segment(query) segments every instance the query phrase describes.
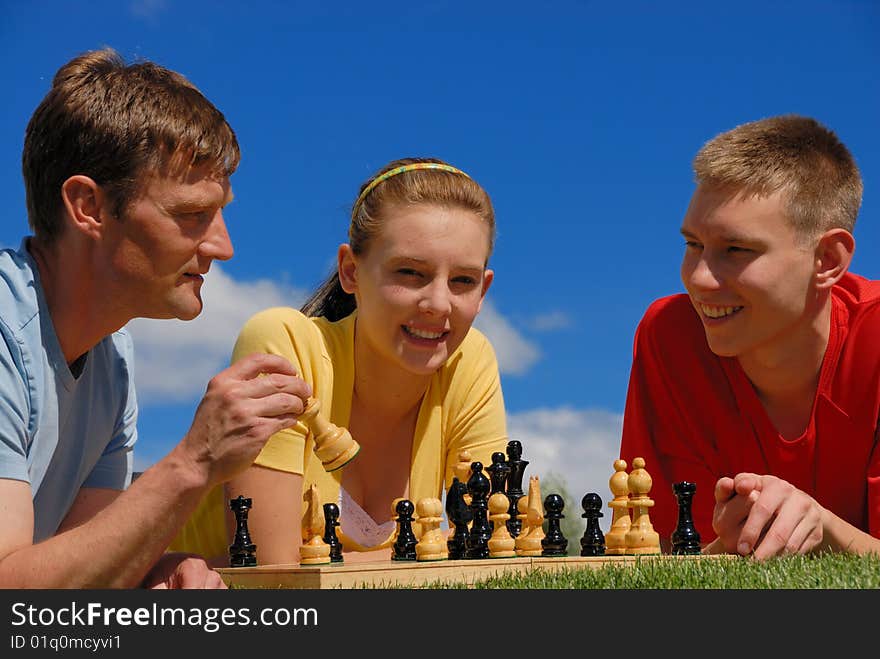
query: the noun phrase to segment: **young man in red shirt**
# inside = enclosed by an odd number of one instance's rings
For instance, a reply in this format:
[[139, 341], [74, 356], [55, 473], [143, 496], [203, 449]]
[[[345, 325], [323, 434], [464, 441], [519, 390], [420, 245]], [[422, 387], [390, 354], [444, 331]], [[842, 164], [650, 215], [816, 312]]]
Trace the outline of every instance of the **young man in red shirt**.
[[628, 461], [643, 456], [653, 479], [654, 499], [664, 496], [650, 513], [661, 539], [669, 539], [676, 522], [677, 508], [672, 501], [672, 483], [694, 481], [693, 517], [707, 553], [753, 554], [755, 558], [827, 550], [859, 553], [880, 552], [880, 283], [847, 272], [855, 249], [853, 230], [861, 201], [862, 181], [853, 157], [835, 134], [809, 117], [781, 116], [748, 123], [715, 137], [700, 150], [693, 162], [697, 185], [681, 227], [686, 246], [680, 272], [687, 293], [659, 299], [649, 307], [637, 330], [623, 429], [621, 456]]

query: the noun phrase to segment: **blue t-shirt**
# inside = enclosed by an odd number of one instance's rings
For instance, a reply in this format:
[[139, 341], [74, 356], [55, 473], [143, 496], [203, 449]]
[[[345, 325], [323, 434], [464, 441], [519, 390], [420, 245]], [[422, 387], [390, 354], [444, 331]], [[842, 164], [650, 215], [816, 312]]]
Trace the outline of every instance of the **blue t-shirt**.
[[131, 481], [137, 414], [133, 368], [133, 348], [130, 336], [124, 329], [104, 338], [87, 353], [78, 376], [74, 375], [66, 362], [47, 307], [36, 264], [26, 248], [27, 237], [18, 250], [0, 250], [0, 478], [30, 482], [34, 506], [34, 543], [53, 536], [82, 487], [125, 489]]

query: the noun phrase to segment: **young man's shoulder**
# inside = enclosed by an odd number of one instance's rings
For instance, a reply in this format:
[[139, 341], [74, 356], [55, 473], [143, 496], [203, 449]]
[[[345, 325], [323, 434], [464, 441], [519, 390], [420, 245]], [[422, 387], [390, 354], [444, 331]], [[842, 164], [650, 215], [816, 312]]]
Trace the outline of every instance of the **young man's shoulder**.
[[686, 294], [674, 294], [657, 299], [648, 306], [639, 324], [638, 330], [639, 334], [658, 335], [665, 339], [679, 337], [684, 334], [688, 338], [692, 335], [704, 336], [701, 323], [698, 316]]
[[834, 297], [844, 304], [852, 315], [871, 317], [876, 322], [880, 322], [880, 281], [868, 279], [862, 276], [852, 273], [846, 273], [834, 287], [833, 292]]

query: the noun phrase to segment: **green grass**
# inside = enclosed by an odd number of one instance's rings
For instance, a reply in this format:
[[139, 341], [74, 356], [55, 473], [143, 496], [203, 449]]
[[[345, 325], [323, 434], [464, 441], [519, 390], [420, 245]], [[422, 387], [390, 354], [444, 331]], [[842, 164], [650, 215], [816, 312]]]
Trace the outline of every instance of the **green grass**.
[[431, 588], [514, 589], [875, 589], [880, 588], [880, 556], [858, 556], [839, 554], [825, 554], [814, 556], [793, 556], [776, 558], [761, 562], [746, 558], [733, 558], [729, 560], [681, 560], [671, 561], [643, 560], [627, 565], [606, 565], [599, 569], [585, 568], [555, 572], [536, 571], [523, 575], [505, 575], [484, 580], [471, 585], [461, 584], [433, 584]]

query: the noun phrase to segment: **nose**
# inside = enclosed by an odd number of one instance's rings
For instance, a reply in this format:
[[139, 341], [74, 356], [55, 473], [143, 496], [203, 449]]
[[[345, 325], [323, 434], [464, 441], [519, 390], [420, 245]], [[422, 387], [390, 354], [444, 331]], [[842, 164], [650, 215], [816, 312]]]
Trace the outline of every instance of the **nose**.
[[224, 261], [232, 258], [234, 251], [223, 216], [222, 211], [218, 210], [215, 216], [212, 220], [203, 240], [200, 245], [200, 251], [203, 255], [213, 259]]
[[706, 257], [705, 251], [692, 255], [686, 254], [682, 263], [681, 272], [682, 281], [686, 289], [709, 290], [718, 289], [722, 283], [722, 279], [717, 268], [713, 268], [712, 264]]
[[418, 305], [420, 312], [433, 315], [440, 316], [448, 315], [451, 310], [451, 305], [450, 292], [446, 283], [442, 278], [437, 278], [422, 289], [422, 296], [419, 301]]

